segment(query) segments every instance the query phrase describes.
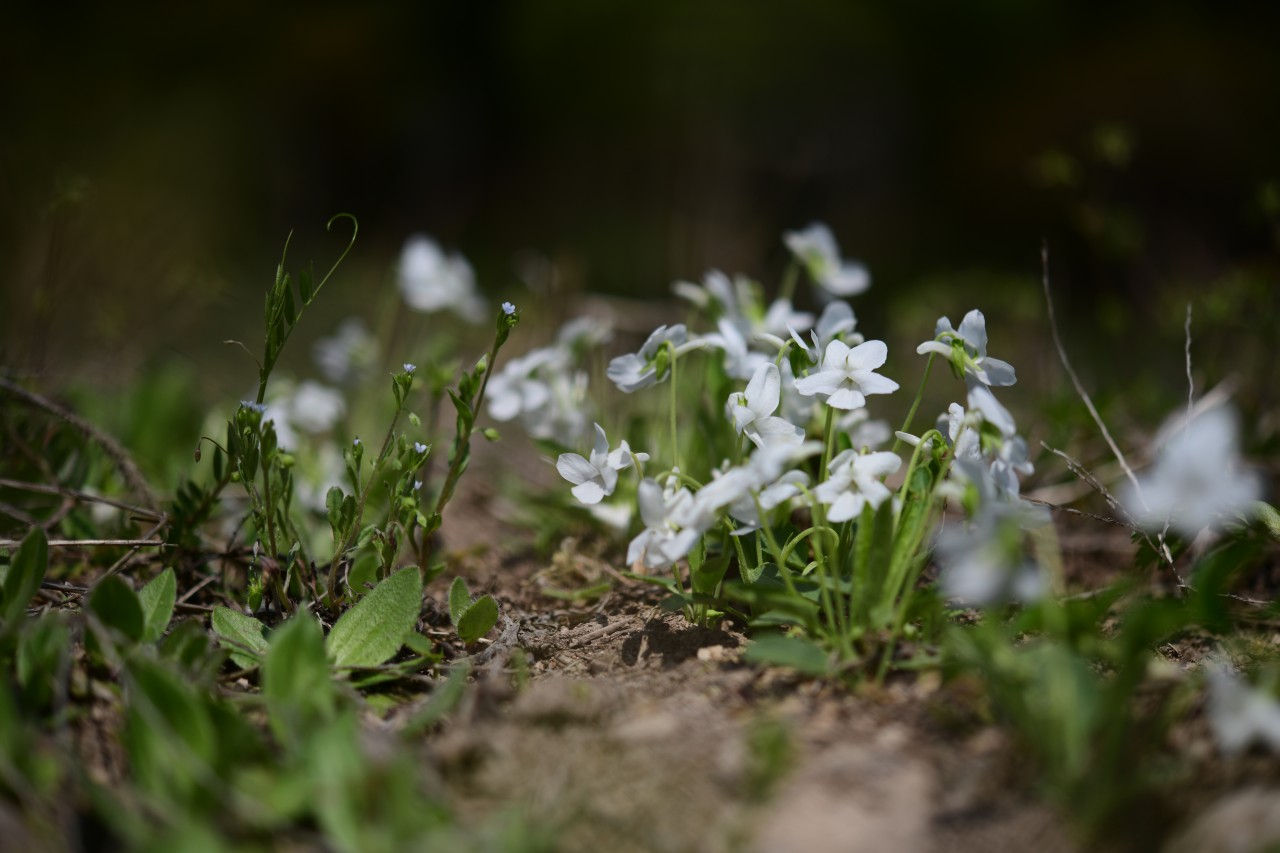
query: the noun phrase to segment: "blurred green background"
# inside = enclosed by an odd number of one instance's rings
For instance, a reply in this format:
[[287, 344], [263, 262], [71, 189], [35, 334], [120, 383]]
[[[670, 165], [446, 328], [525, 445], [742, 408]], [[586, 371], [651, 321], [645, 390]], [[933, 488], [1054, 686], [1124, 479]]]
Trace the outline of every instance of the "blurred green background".
[[[856, 303], [865, 329], [893, 323], [914, 343], [942, 312], [958, 317], [977, 304], [1030, 344], [1045, 340], [1037, 287], [1041, 239], [1051, 244], [1058, 298], [1081, 343], [1171, 340], [1167, 369], [1177, 378], [1185, 298], [1230, 341], [1275, 319], [1280, 238], [1280, 8], [1273, 4], [1017, 2], [605, 2], [561, 2], [360, 3], [26, 4], [7, 11], [0, 53], [0, 261], [4, 364], [46, 375], [123, 379], [160, 359], [202, 367], [226, 355], [222, 339], [257, 337], [261, 301], [288, 231], [297, 229], [291, 257], [326, 267], [344, 240], [322, 231], [330, 214], [349, 210], [361, 220], [361, 239], [323, 308], [333, 319], [388, 287], [396, 255], [407, 234], [424, 230], [469, 256], [490, 295], [509, 295], [553, 272], [563, 288], [663, 297], [674, 278], [696, 278], [711, 265], [775, 282], [787, 260], [779, 234], [817, 219], [830, 223], [846, 253], [870, 265], [875, 289]], [[1205, 370], [1241, 366], [1236, 352], [1200, 350]], [[1257, 355], [1258, 387], [1276, 388], [1274, 360]]]

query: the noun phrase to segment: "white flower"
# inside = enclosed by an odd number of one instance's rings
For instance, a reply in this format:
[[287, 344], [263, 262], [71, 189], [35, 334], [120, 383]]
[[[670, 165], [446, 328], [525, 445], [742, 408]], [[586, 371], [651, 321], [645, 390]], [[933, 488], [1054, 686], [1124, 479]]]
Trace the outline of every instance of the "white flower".
[[557, 332], [556, 342], [559, 347], [566, 350], [573, 350], [579, 347], [588, 347], [601, 344], [609, 340], [612, 334], [612, 329], [608, 323], [594, 317], [586, 316], [580, 316], [565, 322]]
[[1240, 753], [1255, 742], [1260, 742], [1275, 752], [1280, 752], [1280, 704], [1275, 697], [1251, 686], [1233, 670], [1221, 663], [1214, 663], [1207, 668], [1208, 692], [1208, 719], [1211, 730], [1222, 752], [1229, 755]]
[[326, 442], [318, 445], [313, 453], [303, 455], [294, 470], [294, 490], [295, 500], [301, 505], [315, 512], [322, 513], [326, 512], [326, 502], [329, 488], [346, 486], [345, 461], [342, 455], [334, 444]]
[[1242, 469], [1236, 451], [1237, 421], [1233, 411], [1216, 407], [1194, 419], [1181, 434], [1175, 434], [1162, 446], [1154, 469], [1140, 480], [1140, 491], [1127, 484], [1120, 494], [1121, 501], [1130, 514], [1149, 530], [1162, 530], [1166, 523], [1183, 536], [1191, 538], [1220, 517], [1246, 512], [1259, 493], [1259, 482], [1253, 473]]
[[287, 419], [293, 425], [311, 434], [327, 433], [346, 412], [345, 402], [340, 392], [310, 380], [300, 383], [287, 402]]
[[827, 346], [820, 370], [796, 380], [795, 387], [802, 395], [823, 397], [832, 408], [848, 410], [865, 406], [865, 395], [891, 393], [899, 388], [896, 382], [875, 373], [875, 369], [883, 365], [887, 358], [887, 347], [882, 341], [869, 341], [852, 348], [838, 340], [833, 340]]
[[830, 341], [839, 339], [848, 344], [857, 345], [864, 342], [864, 337], [854, 331], [856, 327], [856, 319], [850, 304], [842, 301], [833, 301], [828, 304], [811, 332], [812, 346], [804, 342], [795, 327], [788, 327], [789, 334], [799, 348], [805, 352], [811, 362], [816, 363], [821, 360], [823, 352]]
[[779, 368], [771, 362], [766, 362], [758, 367], [744, 391], [731, 394], [726, 407], [738, 434], [745, 434], [759, 447], [773, 444], [799, 445], [803, 440], [805, 431], [782, 418], [773, 416], [780, 402], [781, 380]]
[[788, 247], [805, 266], [813, 280], [825, 291], [835, 296], [846, 297], [864, 292], [870, 285], [870, 276], [865, 266], [855, 261], [846, 261], [841, 258], [837, 244], [829, 228], [822, 223], [814, 223], [800, 231], [789, 231], [784, 234], [784, 241]]
[[729, 514], [744, 525], [734, 531], [733, 535], [741, 536], [760, 528], [763, 524], [760, 515], [761, 510], [766, 513], [799, 495], [802, 488], [808, 485], [809, 477], [804, 471], [792, 470], [784, 473], [774, 482], [756, 492], [744, 495], [730, 505]]
[[476, 291], [474, 271], [464, 257], [456, 252], [446, 255], [437, 243], [424, 235], [413, 235], [406, 243], [402, 251], [397, 271], [397, 283], [407, 305], [417, 311], [431, 313], [447, 309], [472, 322], [481, 322], [487, 314], [486, 304]]
[[754, 504], [755, 498], [776, 485], [783, 487], [771, 493], [769, 509], [792, 496], [796, 491], [786, 492], [787, 488], [794, 488], [801, 479], [785, 476], [783, 472], [790, 464], [819, 452], [820, 446], [816, 443], [796, 445], [778, 445], [761, 447], [754, 452], [746, 464], [725, 471], [698, 491], [694, 497], [688, 524], [705, 531], [713, 526], [727, 507], [733, 515], [755, 520]]
[[597, 504], [605, 497], [613, 493], [617, 483], [618, 471], [631, 467], [633, 461], [644, 462], [650, 457], [644, 453], [633, 453], [624, 439], [618, 450], [610, 452], [605, 430], [597, 422], [595, 426], [596, 438], [589, 459], [575, 453], [565, 453], [560, 455], [557, 461], [557, 471], [569, 482], [576, 484], [571, 491], [580, 502], [588, 505]]
[[1026, 602], [1041, 598], [1048, 590], [1048, 582], [1040, 566], [1026, 555], [1025, 531], [1051, 523], [1047, 511], [1005, 493], [981, 460], [957, 458], [952, 469], [956, 485], [976, 492], [974, 516], [967, 524], [945, 530], [937, 537], [936, 550], [942, 570], [939, 580], [942, 588], [949, 596], [969, 604], [986, 605], [1009, 599]]
[[829, 476], [813, 490], [814, 497], [820, 502], [829, 506], [827, 517], [831, 522], [842, 522], [859, 517], [866, 506], [876, 509], [893, 494], [883, 482], [883, 478], [897, 471], [901, 465], [901, 458], [891, 452], [878, 452], [862, 454], [850, 449], [844, 451], [831, 460], [828, 466]]
[[880, 419], [872, 420], [867, 410], [864, 408], [847, 411], [835, 418], [834, 425], [835, 431], [847, 434], [854, 449], [875, 448], [887, 442], [894, 434], [891, 426], [885, 421]]
[[581, 502], [588, 505], [599, 503], [604, 497], [613, 493], [618, 479], [617, 471], [609, 463], [609, 452], [608, 441], [602, 426], [595, 424], [596, 438], [589, 460], [576, 453], [564, 453], [559, 456], [556, 467], [562, 477], [575, 485], [571, 492]]
[[759, 366], [769, 360], [764, 354], [750, 351], [746, 340], [738, 329], [726, 318], [721, 318], [718, 322], [719, 333], [706, 334], [703, 338], [707, 345], [719, 347], [724, 351], [725, 359], [724, 365], [726, 374], [731, 378], [744, 379], [751, 377]]
[[662, 325], [651, 334], [637, 353], [629, 353], [612, 359], [607, 369], [607, 376], [623, 391], [629, 393], [652, 386], [663, 380], [670, 371], [664, 367], [661, 377], [655, 362], [663, 345], [669, 342], [681, 353], [686, 345], [687, 331], [683, 323], [671, 326]]
[[550, 390], [546, 382], [534, 376], [536, 371], [561, 359], [560, 351], [552, 348], [540, 348], [506, 362], [503, 369], [491, 376], [486, 392], [487, 409], [490, 416], [499, 421], [509, 421], [527, 412], [535, 410], [546, 404], [550, 397]]
[[779, 337], [785, 335], [787, 328], [809, 329], [813, 322], [813, 314], [797, 311], [788, 299], [778, 298], [763, 310], [759, 285], [739, 274], [731, 281], [726, 274], [718, 270], [710, 270], [705, 274], [703, 286], [680, 280], [673, 285], [674, 292], [699, 308], [732, 323], [744, 338]]
[[325, 378], [334, 383], [343, 383], [368, 371], [377, 359], [378, 349], [376, 339], [366, 330], [360, 318], [351, 317], [342, 322], [333, 336], [318, 340], [313, 347], [313, 358]]
[[935, 339], [920, 344], [917, 348], [918, 354], [935, 353], [951, 360], [954, 368], [959, 372], [984, 385], [991, 386], [1009, 386], [1017, 383], [1014, 368], [1006, 362], [986, 355], [987, 337], [984, 314], [975, 308], [965, 315], [958, 330], [954, 330], [948, 317], [940, 317], [935, 328]]
[[687, 524], [691, 516], [693, 497], [687, 488], [679, 487], [674, 476], [668, 480], [668, 486], [665, 490], [654, 480], [646, 478], [638, 486], [638, 503], [641, 516], [646, 528], [630, 542], [627, 554], [627, 564], [632, 565], [641, 559], [648, 568], [666, 568], [686, 555], [702, 535], [703, 531]]

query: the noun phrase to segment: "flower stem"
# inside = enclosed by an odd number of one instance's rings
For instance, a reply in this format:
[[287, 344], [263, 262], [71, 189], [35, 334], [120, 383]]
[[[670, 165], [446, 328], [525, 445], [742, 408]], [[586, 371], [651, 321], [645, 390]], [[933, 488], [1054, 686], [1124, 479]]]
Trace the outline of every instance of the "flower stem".
[[788, 265], [785, 271], [779, 294], [779, 298], [787, 300], [791, 299], [794, 293], [798, 279], [800, 270], [799, 263], [793, 258]]
[[[936, 354], [930, 353], [919, 389], [900, 432], [908, 432], [921, 400], [930, 375]], [[890, 452], [897, 453], [903, 439], [896, 437]]]
[[672, 456], [674, 467], [680, 470], [680, 449], [678, 440], [677, 419], [677, 363], [678, 357], [676, 348], [667, 342], [670, 353], [670, 424], [672, 448]]

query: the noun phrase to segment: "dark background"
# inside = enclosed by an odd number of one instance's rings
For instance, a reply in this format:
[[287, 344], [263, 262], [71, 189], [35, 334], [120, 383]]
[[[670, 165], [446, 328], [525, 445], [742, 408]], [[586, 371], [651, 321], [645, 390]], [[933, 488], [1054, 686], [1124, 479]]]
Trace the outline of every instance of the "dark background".
[[[674, 278], [696, 278], [711, 265], [776, 281], [787, 259], [779, 234], [817, 219], [829, 222], [846, 253], [870, 265], [876, 285], [857, 307], [864, 324], [900, 322], [913, 340], [942, 312], [958, 317], [976, 303], [1007, 324], [1043, 320], [1037, 287], [1041, 239], [1050, 241], [1058, 298], [1078, 337], [1122, 342], [1155, 333], [1174, 341], [1169, 367], [1176, 377], [1185, 300], [1199, 300], [1197, 318], [1234, 334], [1273, 321], [1280, 228], [1280, 8], [1274, 4], [1017, 2], [610, 2], [199, 4], [46, 3], [8, 10], [0, 41], [0, 263], [4, 362], [32, 371], [77, 371], [104, 358], [134, 370], [156, 359], [201, 359], [225, 337], [255, 335], [261, 301], [288, 231], [297, 230], [291, 258], [328, 260], [343, 241], [324, 235], [323, 222], [341, 210], [358, 215], [362, 234], [327, 309], [337, 315], [386, 288], [398, 249], [409, 232], [426, 231], [470, 256], [489, 295], [518, 294], [538, 258], [570, 288], [662, 297]], [[1201, 351], [1210, 370], [1230, 352]]]

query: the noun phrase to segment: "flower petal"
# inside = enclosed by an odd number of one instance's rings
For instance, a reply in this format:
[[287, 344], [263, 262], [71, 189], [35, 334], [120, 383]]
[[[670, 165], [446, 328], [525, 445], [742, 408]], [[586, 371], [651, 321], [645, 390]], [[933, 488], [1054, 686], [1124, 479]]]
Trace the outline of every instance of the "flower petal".
[[556, 464], [557, 470], [564, 479], [575, 484], [580, 484], [593, 478], [598, 474], [597, 469], [581, 455], [574, 453], [564, 453], [559, 456]]
[[826, 403], [833, 408], [847, 410], [862, 408], [866, 403], [864, 395], [859, 391], [847, 385], [843, 385], [826, 399]]

